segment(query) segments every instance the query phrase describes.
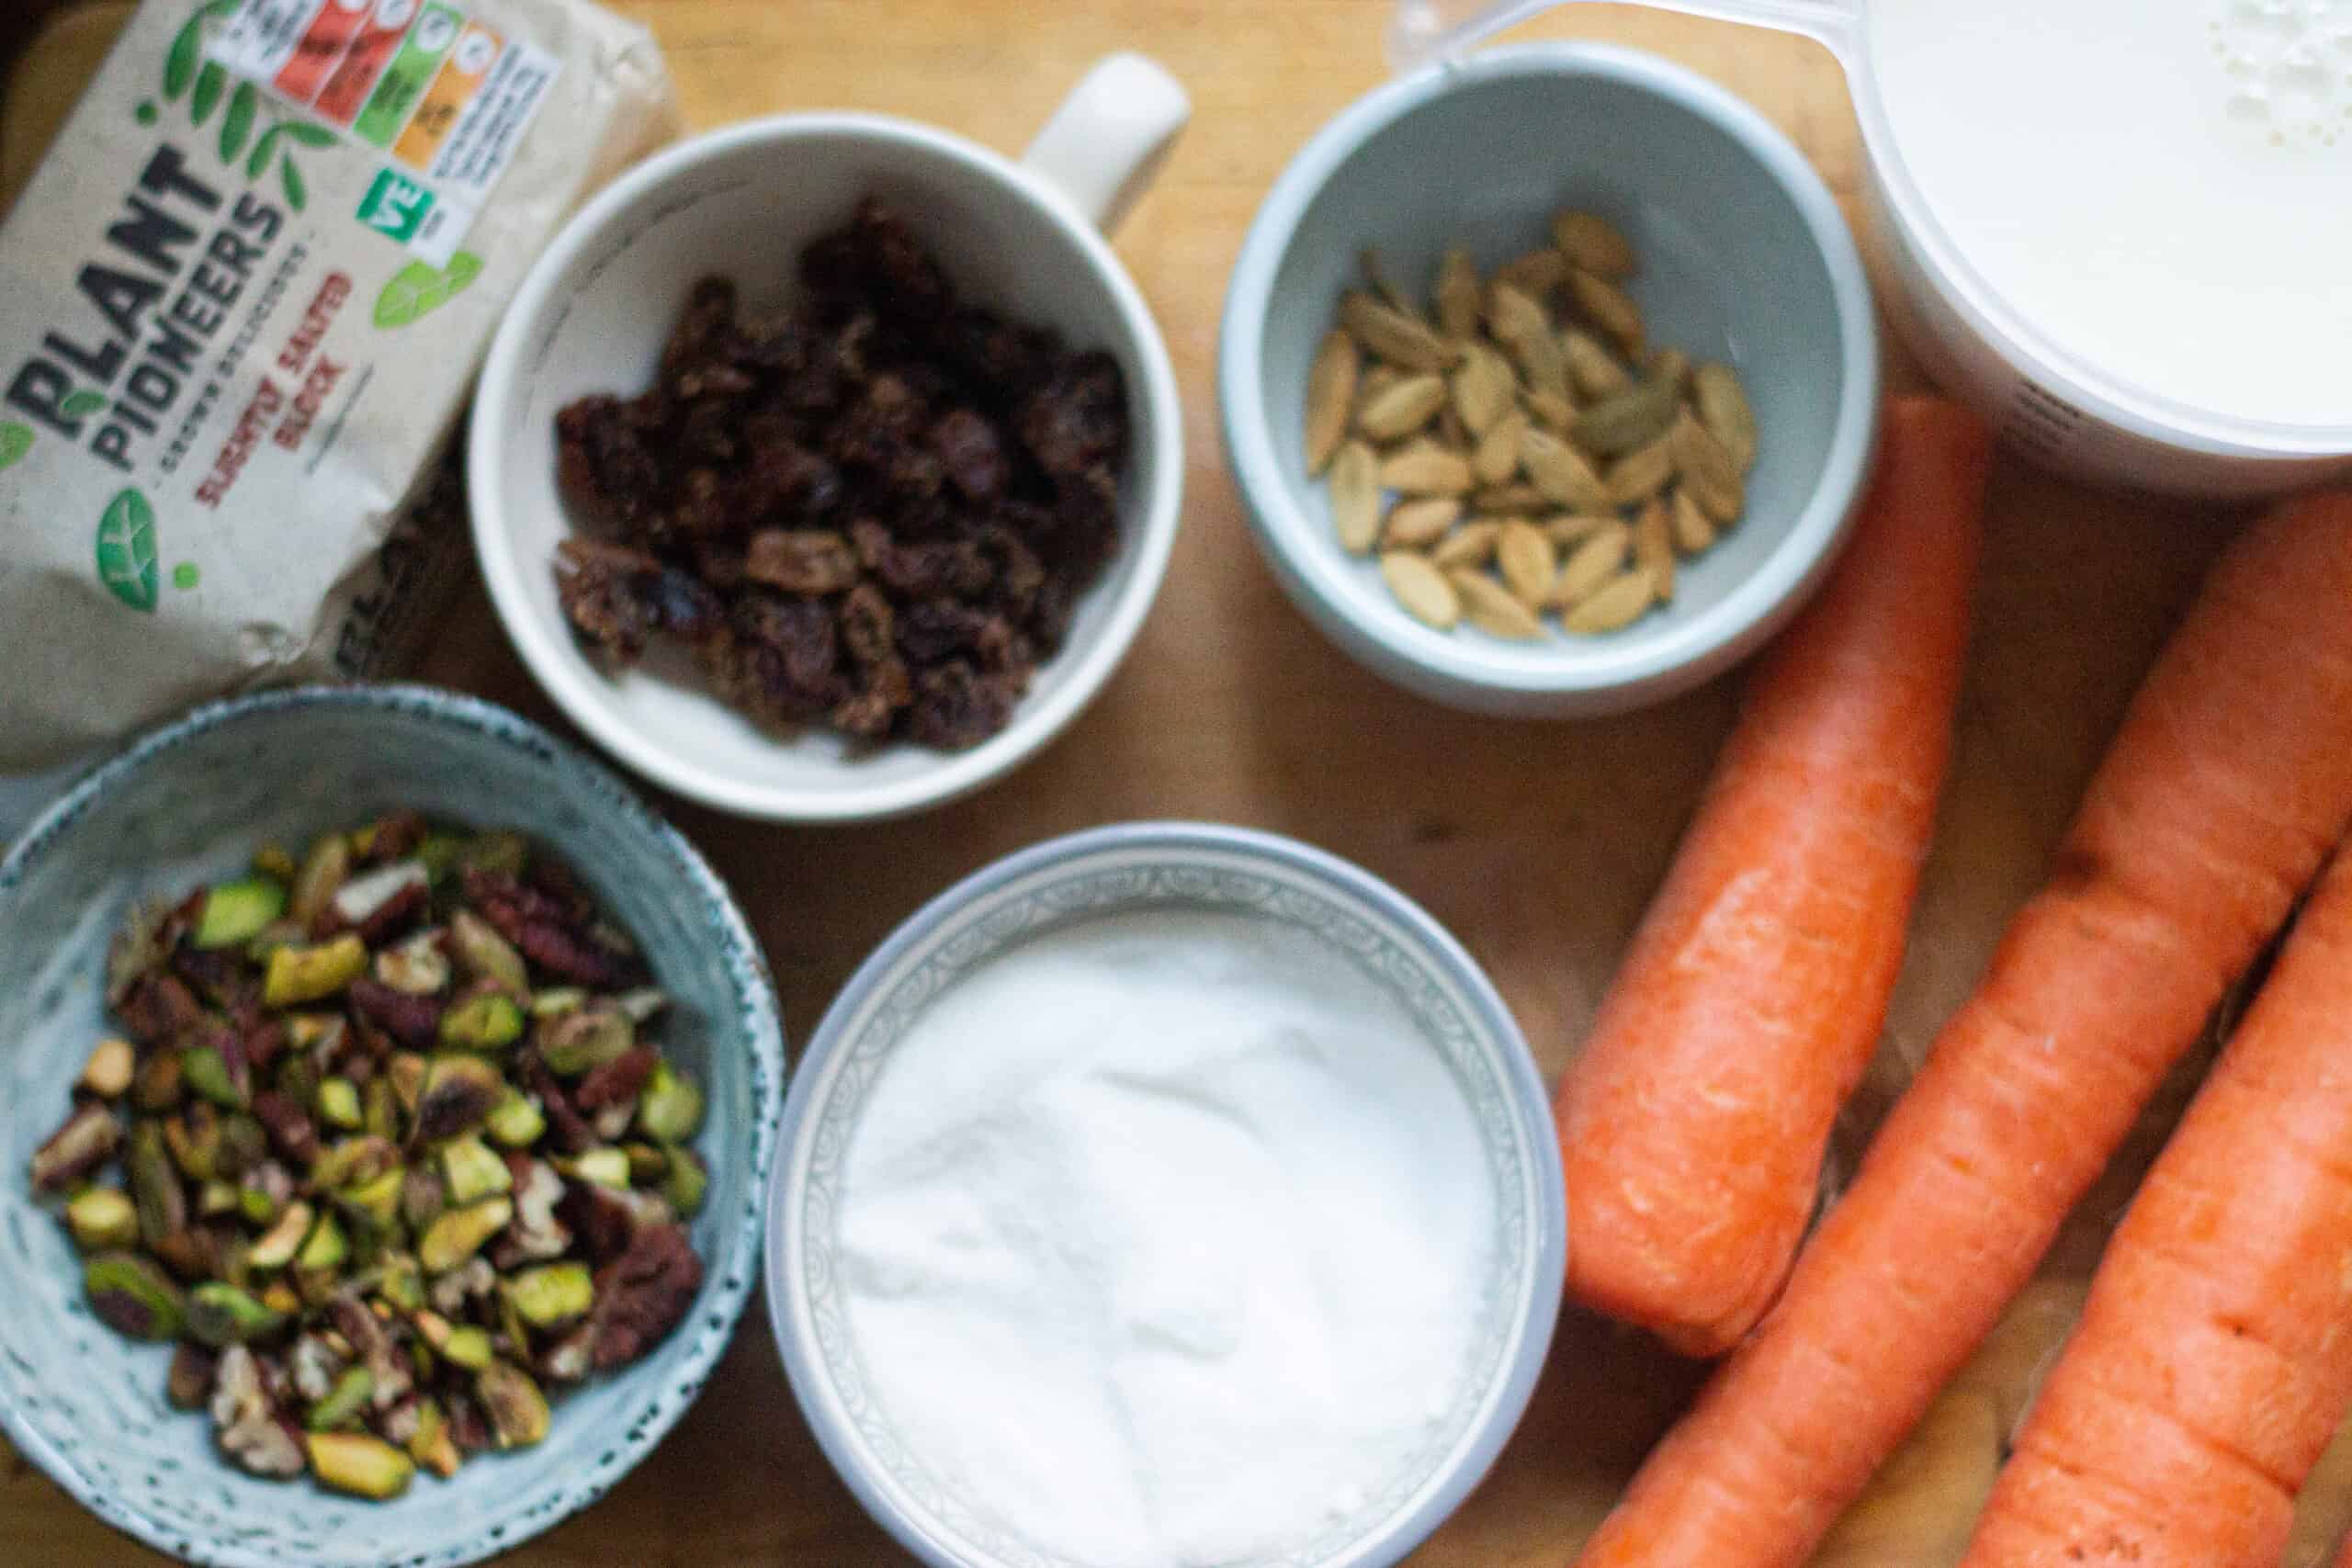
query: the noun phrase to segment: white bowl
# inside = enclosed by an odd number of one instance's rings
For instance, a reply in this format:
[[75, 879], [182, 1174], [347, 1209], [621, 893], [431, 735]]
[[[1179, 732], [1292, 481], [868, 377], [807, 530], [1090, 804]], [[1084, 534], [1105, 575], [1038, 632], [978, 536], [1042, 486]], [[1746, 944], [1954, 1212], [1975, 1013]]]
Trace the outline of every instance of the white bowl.
[[[1261, 550], [1294, 602], [1349, 655], [1393, 682], [1455, 707], [1514, 716], [1582, 717], [1657, 703], [1702, 683], [1755, 651], [1804, 605], [1842, 546], [1866, 479], [1880, 412], [1879, 350], [1868, 279], [1834, 197], [1797, 148], [1753, 109], [1697, 74], [1648, 55], [1597, 45], [1540, 44], [1495, 50], [1412, 73], [1359, 99], [1309, 141], [1272, 186], [1245, 242], [1229, 287], [1219, 346], [1218, 388], [1226, 447]], [[1761, 441], [1744, 516], [1715, 547], [1679, 570], [1674, 602], [1609, 636], [1509, 642], [1465, 626], [1442, 632], [1419, 624], [1396, 604], [1371, 558], [1347, 556], [1334, 536], [1324, 482], [1305, 471], [1303, 426], [1306, 372], [1366, 244], [1408, 286], [1422, 286], [1449, 245], [1465, 244], [1487, 269], [1543, 242], [1549, 215], [1563, 206], [1587, 206], [1614, 220], [1634, 240], [1644, 266], [1631, 285], [1658, 343], [1736, 367], [1755, 400]]]
[[[492, 346], [472, 414], [468, 475], [475, 542], [492, 601], [524, 661], [572, 720], [627, 765], [679, 794], [747, 817], [805, 821], [871, 819], [910, 813], [970, 791], [1005, 773], [1051, 740], [1094, 696], [1130, 646], [1162, 579], [1179, 520], [1183, 459], [1179, 400], [1164, 343], [1135, 286], [1073, 197], [1046, 175], [944, 131], [886, 117], [821, 113], [749, 121], [684, 142], [631, 172], [581, 211], [530, 272]], [[966, 298], [1060, 330], [1072, 346], [1107, 348], [1125, 376], [1134, 439], [1121, 483], [1120, 547], [1100, 581], [1081, 598], [1065, 649], [1041, 670], [1006, 729], [966, 752], [940, 752], [904, 744], [861, 756], [831, 733], [780, 739], [713, 695], [683, 655], [609, 676], [582, 651], [560, 609], [552, 568], [557, 544], [572, 531], [556, 480], [555, 412], [589, 392], [635, 393], [651, 382], [662, 348], [695, 279], [716, 272], [737, 279], [748, 309], [789, 304], [797, 253], [871, 191], [891, 201], [940, 256]]]
[[932, 1568], [1080, 1568], [1012, 1536], [984, 1498], [962, 1496], [930, 1474], [875, 1395], [843, 1307], [840, 1226], [844, 1176], [859, 1121], [914, 1018], [960, 976], [1004, 949], [1053, 929], [1149, 908], [1230, 913], [1305, 932], [1343, 954], [1398, 1000], [1462, 1094], [1484, 1145], [1495, 1197], [1495, 1229], [1470, 1366], [1448, 1408], [1411, 1462], [1373, 1483], [1348, 1516], [1280, 1559], [1281, 1568], [1384, 1568], [1403, 1559], [1460, 1505], [1485, 1474], [1522, 1414], [1547, 1352], [1561, 1298], [1568, 1237], [1563, 1182], [1547, 1096], [1520, 1030], [1476, 961], [1424, 911], [1391, 886], [1325, 852], [1263, 832], [1196, 824], [1148, 822], [1101, 829], [1035, 845], [966, 879], [912, 917], [858, 970], [828, 1011], [794, 1076], [769, 1205], [765, 1284], [771, 1321], [798, 1401], [829, 1458], [873, 1517]]

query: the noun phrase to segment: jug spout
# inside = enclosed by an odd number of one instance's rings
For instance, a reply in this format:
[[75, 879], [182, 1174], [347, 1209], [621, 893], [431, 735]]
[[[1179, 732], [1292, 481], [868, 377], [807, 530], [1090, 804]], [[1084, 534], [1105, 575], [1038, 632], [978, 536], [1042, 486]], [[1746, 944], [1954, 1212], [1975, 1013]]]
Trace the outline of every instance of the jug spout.
[[[1399, 0], [1386, 42], [1391, 67], [1401, 73], [1438, 60], [1453, 58], [1485, 38], [1572, 0]], [[1756, 25], [1810, 37], [1825, 44], [1844, 62], [1851, 62], [1851, 43], [1859, 36], [1862, 0], [1643, 0], [1657, 8], [1715, 19]]]

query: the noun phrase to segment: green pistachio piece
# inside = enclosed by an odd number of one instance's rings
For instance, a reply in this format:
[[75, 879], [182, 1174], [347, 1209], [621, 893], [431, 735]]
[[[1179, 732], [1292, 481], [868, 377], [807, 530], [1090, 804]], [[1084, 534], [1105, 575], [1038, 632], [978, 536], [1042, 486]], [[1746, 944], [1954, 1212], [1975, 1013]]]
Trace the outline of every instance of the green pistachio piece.
[[441, 1150], [447, 1201], [461, 1206], [512, 1189], [512, 1176], [504, 1158], [483, 1144], [478, 1136], [469, 1134], [449, 1140]]
[[281, 919], [267, 923], [244, 944], [243, 953], [250, 962], [266, 967], [272, 954], [280, 949], [300, 946], [309, 940], [306, 929], [290, 919]]
[[539, 1039], [542, 1055], [550, 1069], [563, 1077], [577, 1077], [622, 1055], [635, 1045], [634, 1025], [625, 1013], [608, 1004], [594, 1004], [560, 1017], [541, 1030]]
[[487, 1116], [486, 1128], [491, 1137], [503, 1146], [518, 1149], [530, 1147], [545, 1132], [547, 1123], [543, 1109], [536, 1098], [509, 1087]]
[[202, 1217], [209, 1219], [221, 1217], [238, 1212], [240, 1208], [239, 1191], [235, 1184], [216, 1178], [202, 1184], [198, 1190], [197, 1212]]
[[225, 1061], [218, 1049], [206, 1044], [189, 1049], [182, 1053], [182, 1072], [187, 1087], [214, 1104], [227, 1110], [243, 1110], [246, 1102], [244, 1096], [232, 1078]]
[[385, 1235], [395, 1226], [406, 1175], [405, 1167], [396, 1166], [342, 1191], [335, 1197], [338, 1205], [359, 1221], [370, 1235]]
[[526, 964], [520, 953], [489, 923], [472, 911], [461, 909], [452, 916], [449, 925], [450, 944], [459, 964], [466, 972], [512, 996], [519, 998], [527, 993], [528, 981]]
[[296, 1258], [295, 1268], [311, 1274], [322, 1273], [339, 1268], [348, 1256], [349, 1245], [342, 1225], [333, 1213], [321, 1215]]
[[425, 1301], [421, 1270], [415, 1257], [404, 1252], [389, 1253], [379, 1261], [376, 1289], [390, 1306], [406, 1314], [421, 1310]]
[[586, 1005], [590, 995], [582, 988], [564, 987], [543, 989], [533, 995], [528, 1008], [533, 1019], [546, 1020], [559, 1018], [580, 1010]]
[[207, 891], [191, 940], [198, 949], [220, 949], [246, 942], [280, 917], [287, 905], [287, 890], [281, 883], [260, 876], [215, 885]]
[[453, 1476], [462, 1461], [449, 1432], [446, 1416], [439, 1404], [429, 1398], [421, 1403], [418, 1412], [418, 1424], [407, 1445], [410, 1456], [418, 1464], [444, 1479]]
[[67, 1205], [66, 1219], [76, 1246], [88, 1253], [130, 1247], [137, 1244], [140, 1233], [137, 1209], [127, 1194], [114, 1188], [92, 1187], [76, 1195]]
[[276, 1082], [278, 1092], [296, 1107], [317, 1112], [322, 1082], [319, 1068], [310, 1055], [309, 1047], [288, 1050], [280, 1058], [276, 1069]]
[[366, 945], [357, 934], [347, 932], [323, 943], [280, 949], [270, 954], [265, 978], [264, 999], [266, 1006], [277, 1008], [299, 1006], [334, 995], [366, 972], [368, 957]]
[[220, 1130], [220, 1150], [216, 1164], [216, 1174], [222, 1179], [234, 1180], [269, 1158], [269, 1137], [260, 1122], [250, 1114], [237, 1113], [222, 1118]]
[[437, 883], [445, 878], [454, 867], [465, 843], [463, 839], [453, 833], [435, 830], [427, 833], [417, 845], [413, 857], [426, 869], [429, 878]]
[[705, 1201], [708, 1179], [707, 1167], [693, 1150], [681, 1146], [669, 1150], [670, 1165], [660, 1190], [680, 1218], [691, 1218], [700, 1211]]
[[289, 1204], [266, 1232], [254, 1242], [248, 1260], [255, 1269], [277, 1269], [289, 1264], [312, 1228], [316, 1213], [309, 1202], [298, 1201]]
[[585, 1315], [594, 1303], [593, 1275], [586, 1263], [560, 1262], [523, 1270], [503, 1284], [517, 1314], [535, 1328], [547, 1329], [562, 1325]]
[[357, 1432], [311, 1432], [306, 1439], [311, 1468], [322, 1483], [336, 1490], [375, 1500], [387, 1500], [404, 1493], [415, 1470], [410, 1456], [373, 1435]]
[[243, 1289], [221, 1280], [197, 1284], [190, 1294], [187, 1309], [187, 1331], [202, 1344], [217, 1348], [234, 1343], [248, 1343], [265, 1338], [283, 1327], [288, 1318]]
[[200, 1409], [207, 1404], [211, 1394], [218, 1360], [208, 1348], [183, 1339], [175, 1348], [167, 1373], [166, 1394], [168, 1402], [175, 1408], [186, 1411]]
[[209, 1102], [192, 1102], [178, 1115], [162, 1123], [162, 1131], [173, 1162], [189, 1180], [199, 1181], [209, 1179], [218, 1167], [220, 1145], [220, 1123], [216, 1111]]
[[360, 1185], [401, 1163], [397, 1148], [388, 1140], [368, 1134], [342, 1139], [324, 1150], [311, 1171], [311, 1180], [320, 1189], [333, 1190]]
[[178, 1337], [186, 1322], [187, 1303], [178, 1289], [153, 1261], [127, 1251], [95, 1254], [85, 1265], [84, 1283], [94, 1314], [119, 1332], [138, 1339], [168, 1340]]
[[373, 1376], [364, 1364], [355, 1363], [345, 1369], [335, 1381], [327, 1394], [310, 1409], [303, 1423], [311, 1432], [324, 1432], [346, 1426], [357, 1418], [372, 1395], [374, 1385]]
[[637, 1115], [638, 1124], [646, 1135], [664, 1144], [683, 1143], [692, 1139], [699, 1128], [704, 1113], [704, 1098], [698, 1085], [663, 1061], [657, 1064], [641, 1096]]
[[659, 1148], [641, 1143], [633, 1143], [623, 1146], [623, 1151], [629, 1163], [630, 1178], [633, 1184], [648, 1186], [658, 1184], [667, 1173], [668, 1156]]
[[268, 1190], [249, 1184], [240, 1188], [239, 1203], [241, 1214], [248, 1224], [266, 1228], [271, 1225], [279, 1213], [277, 1203]]
[[436, 1313], [426, 1311], [414, 1314], [413, 1321], [424, 1342], [441, 1359], [469, 1371], [478, 1371], [490, 1365], [494, 1353], [489, 1332], [472, 1325], [455, 1325]]
[[387, 1078], [379, 1077], [369, 1080], [363, 1092], [363, 1125], [367, 1133], [388, 1139], [397, 1139], [400, 1130], [400, 1111], [395, 1089]]
[[429, 1061], [424, 1056], [413, 1051], [394, 1054], [388, 1064], [386, 1075], [392, 1086], [403, 1113], [413, 1118], [415, 1114], [429, 1071]]
[[512, 1221], [514, 1205], [503, 1195], [444, 1213], [427, 1228], [418, 1246], [418, 1258], [427, 1274], [439, 1275], [463, 1264]]
[[318, 1085], [317, 1108], [321, 1121], [331, 1127], [345, 1130], [356, 1130], [361, 1126], [363, 1118], [360, 1092], [356, 1085], [340, 1076], [325, 1078]]
[[326, 835], [313, 843], [298, 871], [291, 887], [288, 912], [292, 919], [307, 930], [314, 925], [349, 876], [351, 868], [351, 846], [343, 835]]
[[630, 1184], [629, 1158], [624, 1151], [614, 1147], [600, 1147], [568, 1159], [559, 1158], [553, 1162], [562, 1173], [573, 1179], [610, 1188], [626, 1190]]
[[167, 1145], [164, 1124], [153, 1120], [138, 1122], [131, 1135], [126, 1166], [142, 1243], [152, 1249], [185, 1228], [187, 1218], [186, 1194]]
[[289, 852], [283, 845], [273, 840], [266, 843], [255, 852], [251, 865], [254, 874], [283, 884], [289, 884], [299, 874], [299, 867]]
[[414, 1135], [420, 1142], [432, 1143], [466, 1135], [480, 1128], [508, 1089], [499, 1071], [479, 1056], [449, 1052], [434, 1059], [421, 1094], [415, 1120]]
[[512, 997], [494, 991], [483, 991], [469, 997], [445, 1010], [440, 1021], [439, 1032], [442, 1043], [459, 1050], [495, 1051], [512, 1044], [523, 1032], [525, 1019], [521, 1009]]
[[506, 1450], [535, 1445], [545, 1438], [550, 1416], [545, 1397], [530, 1375], [507, 1361], [495, 1360], [478, 1374], [475, 1381], [476, 1393], [490, 1417], [499, 1449]]
[[519, 875], [526, 866], [528, 856], [528, 842], [519, 834], [506, 831], [485, 831], [467, 839], [456, 854], [456, 863], [461, 869], [473, 869], [490, 873]]

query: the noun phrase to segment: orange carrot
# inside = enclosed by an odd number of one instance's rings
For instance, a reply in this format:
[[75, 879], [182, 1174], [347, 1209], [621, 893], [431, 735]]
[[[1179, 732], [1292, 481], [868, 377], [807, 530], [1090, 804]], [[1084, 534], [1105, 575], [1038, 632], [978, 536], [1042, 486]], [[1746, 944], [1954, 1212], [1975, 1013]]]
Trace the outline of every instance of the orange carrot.
[[1570, 1214], [1569, 1293], [1587, 1305], [1645, 1327], [1689, 1354], [1717, 1355], [1743, 1338], [1779, 1292], [1815, 1202], [1821, 1160], [1837, 1114], [1873, 1053], [1902, 958], [1905, 931], [1947, 765], [1965, 647], [1991, 437], [1978, 419], [1952, 402], [1913, 398], [1892, 408], [1875, 483], [1852, 542], [1823, 593], [1761, 661], [1708, 790], [1561, 1092], [1557, 1108]]
[[1657, 1449], [1578, 1562], [1589, 1568], [1796, 1568], [1996, 1321], [2232, 979], [2245, 969], [2352, 818], [2352, 493], [2284, 505], [2231, 547], [2141, 689], [2061, 848], [2051, 882], [2013, 920], [1975, 994], [1953, 1019], [1793, 1269], [1780, 1301]]
[[2352, 852], [2340, 852], [2293, 929], [2272, 974], [2138, 1192], [2098, 1267], [2079, 1327], [2041, 1389], [1981, 1518], [1962, 1568], [2038, 1568], [2041, 1564], [2130, 1563], [2141, 1568], [2273, 1568], [2288, 1547], [2297, 1493], [2352, 1402]]

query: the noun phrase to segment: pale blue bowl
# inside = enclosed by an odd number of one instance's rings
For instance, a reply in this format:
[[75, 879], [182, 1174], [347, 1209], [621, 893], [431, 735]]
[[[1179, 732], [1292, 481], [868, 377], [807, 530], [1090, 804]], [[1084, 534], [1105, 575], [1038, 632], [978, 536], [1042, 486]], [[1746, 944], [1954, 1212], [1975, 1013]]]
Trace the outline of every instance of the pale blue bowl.
[[1414, 1460], [1393, 1475], [1367, 1479], [1361, 1506], [1274, 1562], [1230, 1568], [1385, 1568], [1402, 1560], [1459, 1506], [1487, 1471], [1522, 1415], [1543, 1365], [1560, 1306], [1568, 1240], [1563, 1178], [1547, 1093], [1515, 1021], [1476, 961], [1417, 904], [1380, 879], [1317, 849], [1271, 834], [1217, 825], [1136, 823], [1076, 833], [1019, 852], [956, 885], [910, 918], [850, 979], [812, 1037], [791, 1089], [771, 1201], [765, 1273], [769, 1317], [797, 1399], [829, 1459], [873, 1517], [932, 1568], [1082, 1568], [1015, 1536], [990, 1510], [990, 1499], [959, 1495], [929, 1473], [871, 1393], [858, 1345], [844, 1318], [837, 1234], [845, 1158], [872, 1091], [912, 1020], [947, 987], [1001, 950], [1061, 926], [1147, 908], [1216, 911], [1312, 934], [1372, 976], [1404, 1005], [1457, 1085], [1479, 1127], [1497, 1198], [1496, 1225], [1474, 1352], [1453, 1400]]
[[[1293, 601], [1349, 655], [1388, 680], [1442, 703], [1504, 716], [1572, 717], [1645, 706], [1691, 688], [1751, 653], [1803, 605], [1843, 542], [1876, 442], [1880, 352], [1867, 276], [1834, 197], [1798, 149], [1752, 108], [1698, 75], [1649, 55], [1597, 44], [1543, 44], [1490, 51], [1413, 73], [1356, 101], [1313, 139], [1275, 182], [1248, 235], [1230, 282], [1221, 333], [1217, 381], [1226, 448], [1262, 552]], [[1371, 560], [1347, 556], [1334, 536], [1323, 484], [1304, 470], [1304, 409], [1306, 371], [1366, 245], [1377, 246], [1391, 276], [1422, 296], [1445, 248], [1467, 244], [1485, 271], [1545, 241], [1547, 217], [1564, 205], [1592, 209], [1627, 231], [1644, 264], [1632, 286], [1657, 344], [1735, 365], [1750, 390], [1761, 433], [1747, 514], [1716, 547], [1679, 572], [1676, 601], [1617, 635], [1513, 644], [1468, 627], [1439, 632], [1412, 620], [1393, 600]]]
[[[596, 1499], [657, 1444], [692, 1402], [728, 1342], [756, 1277], [764, 1194], [784, 1093], [785, 1055], [774, 989], [752, 934], [717, 876], [691, 846], [602, 768], [503, 708], [434, 689], [379, 687], [294, 690], [212, 705], [157, 732], [83, 781], [38, 821], [0, 864], [0, 1424], [17, 1449], [105, 1521], [171, 1555], [222, 1568], [453, 1568], [513, 1548]], [[530, 1450], [476, 1456], [448, 1483], [421, 1473], [400, 1500], [374, 1504], [242, 1474], [215, 1453], [209, 1416], [172, 1411], [163, 1398], [169, 1348], [132, 1343], [95, 1320], [85, 1304], [74, 1250], [56, 1220], [32, 1202], [25, 1172], [31, 1152], [65, 1115], [68, 1090], [106, 1021], [101, 992], [107, 943], [130, 903], [238, 870], [266, 840], [289, 844], [397, 806], [525, 833], [562, 853], [641, 948], [673, 1002], [662, 1042], [707, 1088], [709, 1113], [697, 1146], [712, 1168], [707, 1203], [692, 1228], [707, 1280], [688, 1319], [646, 1359], [559, 1399], [548, 1440]]]

